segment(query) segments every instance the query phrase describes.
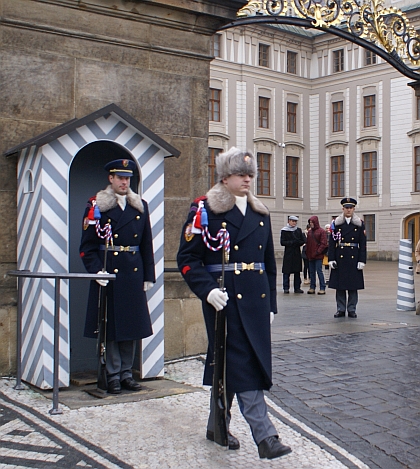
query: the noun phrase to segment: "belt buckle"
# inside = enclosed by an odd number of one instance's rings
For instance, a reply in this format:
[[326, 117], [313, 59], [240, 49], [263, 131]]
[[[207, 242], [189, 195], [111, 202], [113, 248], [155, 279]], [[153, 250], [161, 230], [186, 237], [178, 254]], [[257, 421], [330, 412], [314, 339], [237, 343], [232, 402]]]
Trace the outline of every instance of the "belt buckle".
[[128, 252], [129, 250], [129, 246], [120, 246], [120, 252]]
[[242, 271], [247, 270], [254, 270], [255, 266], [255, 263], [254, 262], [250, 263], [249, 264], [245, 263], [242, 262]]

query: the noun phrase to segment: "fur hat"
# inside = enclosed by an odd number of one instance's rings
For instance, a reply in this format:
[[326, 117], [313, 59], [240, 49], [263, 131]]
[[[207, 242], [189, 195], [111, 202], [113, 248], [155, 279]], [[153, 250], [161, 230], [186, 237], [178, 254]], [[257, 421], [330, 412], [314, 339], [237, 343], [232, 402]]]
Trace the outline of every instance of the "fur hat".
[[218, 155], [216, 158], [216, 170], [219, 182], [220, 181], [233, 174], [240, 174], [252, 176], [256, 176], [257, 172], [257, 163], [253, 154], [249, 151], [243, 151], [235, 147], [232, 147], [227, 151]]

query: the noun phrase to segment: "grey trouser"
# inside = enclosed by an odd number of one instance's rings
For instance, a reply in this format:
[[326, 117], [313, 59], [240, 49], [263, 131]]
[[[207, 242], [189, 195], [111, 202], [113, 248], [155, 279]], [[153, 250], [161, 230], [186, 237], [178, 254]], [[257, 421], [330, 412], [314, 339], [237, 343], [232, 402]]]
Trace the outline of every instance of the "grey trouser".
[[[261, 390], [256, 390], [254, 391], [248, 391], [236, 394], [240, 410], [245, 419], [249, 425], [255, 442], [257, 445], [270, 436], [277, 436], [278, 433], [268, 416], [267, 411], [267, 406], [264, 397], [264, 392]], [[209, 416], [207, 430], [214, 432], [214, 413], [213, 400], [211, 397], [210, 406], [210, 414]], [[229, 429], [230, 418], [231, 420], [230, 409], [234, 395], [233, 393], [228, 393], [228, 400], [227, 423]]]
[[[356, 312], [356, 308], [358, 300], [358, 290], [336, 290], [336, 295], [337, 311], [346, 313], [346, 308], [348, 312], [352, 313]], [[346, 292], [348, 292], [348, 301], [346, 296]]]
[[132, 376], [132, 369], [135, 352], [136, 341], [133, 340], [129, 341], [123, 341], [119, 342], [113, 341], [107, 342], [106, 347], [106, 369], [108, 382], [115, 380], [123, 380]]

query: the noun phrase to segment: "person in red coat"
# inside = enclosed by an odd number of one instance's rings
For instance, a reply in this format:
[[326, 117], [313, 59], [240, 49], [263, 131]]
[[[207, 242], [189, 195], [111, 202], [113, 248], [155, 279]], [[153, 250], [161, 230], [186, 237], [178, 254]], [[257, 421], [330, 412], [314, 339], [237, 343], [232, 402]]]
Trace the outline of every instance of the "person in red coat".
[[310, 229], [307, 236], [306, 249], [306, 254], [309, 262], [310, 284], [310, 288], [307, 293], [310, 294], [315, 294], [316, 284], [316, 275], [318, 276], [319, 282], [319, 289], [318, 294], [325, 294], [326, 285], [322, 268], [322, 263], [324, 255], [328, 248], [327, 236], [325, 230], [320, 227], [319, 221], [317, 216], [311, 216], [308, 221], [310, 225]]
[[153, 333], [145, 291], [151, 288], [155, 280], [154, 260], [151, 227], [147, 202], [130, 189], [130, 179], [136, 167], [133, 160], [115, 160], [105, 165], [105, 170], [109, 172], [110, 185], [88, 201], [83, 220], [83, 230], [80, 247], [80, 256], [88, 273], [101, 273], [104, 265], [105, 241], [107, 234], [111, 235], [107, 255], [106, 270], [116, 274], [116, 280], [108, 284], [108, 280], [91, 281], [84, 335], [93, 338], [97, 337], [99, 285], [106, 287], [107, 306], [106, 353], [106, 366], [108, 386], [108, 393], [115, 394], [121, 393], [121, 387], [131, 391], [139, 391], [142, 387], [132, 378], [132, 370], [137, 340], [148, 337]]
[[[219, 182], [204, 196], [197, 198], [191, 205], [189, 214], [183, 227], [177, 259], [179, 270], [191, 289], [201, 301], [208, 337], [208, 348], [203, 381], [205, 385], [212, 385], [216, 312], [225, 308], [227, 324], [226, 361], [226, 388], [228, 400], [228, 425], [230, 420], [230, 407], [235, 394], [241, 411], [250, 426], [254, 440], [257, 445], [260, 458], [272, 459], [290, 453], [291, 449], [279, 441], [278, 434], [267, 414], [264, 390], [269, 390], [272, 385], [272, 376], [270, 320], [277, 313], [276, 290], [276, 264], [269, 211], [251, 192], [252, 179], [258, 173], [254, 154], [234, 148], [216, 157], [216, 168]], [[217, 236], [223, 226], [230, 235], [230, 258], [224, 269], [224, 292], [219, 287], [218, 281], [222, 270], [222, 247]], [[207, 427], [207, 439], [214, 441], [213, 399], [211, 399], [210, 414]], [[231, 450], [239, 449], [240, 442], [229, 432], [227, 442]]]

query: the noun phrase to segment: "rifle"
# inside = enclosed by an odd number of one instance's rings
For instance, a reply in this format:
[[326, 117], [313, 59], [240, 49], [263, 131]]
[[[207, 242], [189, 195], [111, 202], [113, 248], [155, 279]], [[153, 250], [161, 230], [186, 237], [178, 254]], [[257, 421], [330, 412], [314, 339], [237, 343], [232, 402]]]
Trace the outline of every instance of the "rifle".
[[[106, 357], [106, 339], [107, 317], [106, 292], [106, 287], [99, 285], [98, 312], [98, 323], [97, 352], [98, 359], [97, 382], [97, 387], [98, 391], [103, 392], [107, 391]], [[106, 268], [108, 245], [108, 238], [105, 241], [105, 257], [102, 272], [106, 272]]]
[[[214, 364], [212, 387], [212, 394], [214, 413], [214, 442], [224, 447], [228, 447], [227, 410], [228, 410], [227, 395], [225, 386], [226, 380], [226, 311], [216, 311], [215, 322], [214, 359]], [[222, 273], [219, 282], [219, 286], [222, 291], [225, 291], [224, 282], [225, 268], [225, 259], [226, 255], [224, 242], [223, 244], [222, 251]], [[224, 229], [227, 223], [222, 223]]]

